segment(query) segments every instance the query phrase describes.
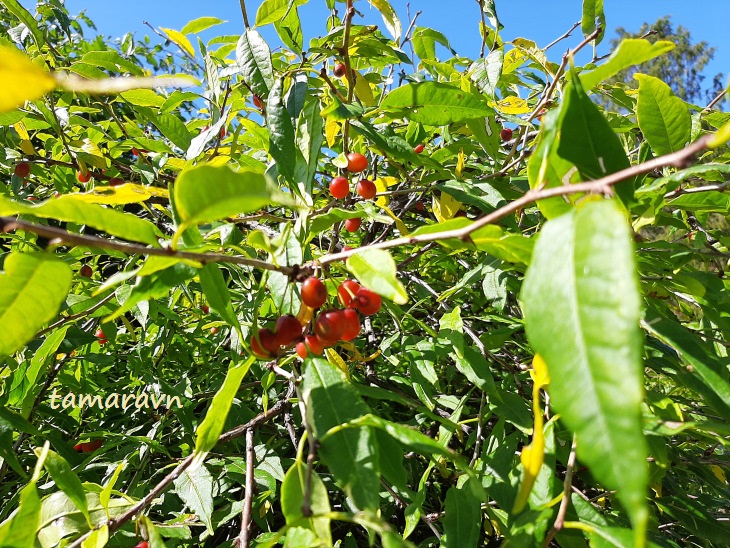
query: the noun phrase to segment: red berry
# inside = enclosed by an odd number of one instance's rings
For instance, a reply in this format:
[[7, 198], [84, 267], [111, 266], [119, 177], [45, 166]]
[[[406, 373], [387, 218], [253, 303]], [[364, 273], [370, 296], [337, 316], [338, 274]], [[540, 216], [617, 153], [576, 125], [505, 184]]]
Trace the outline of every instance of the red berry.
[[327, 297], [327, 289], [320, 279], [314, 277], [310, 277], [305, 280], [302, 287], [301, 294], [302, 300], [304, 304], [312, 308], [318, 308], [325, 304]]
[[139, 155], [139, 153], [137, 149], [133, 148], [131, 150], [132, 155], [136, 157], [140, 156]]
[[414, 147], [414, 152], [418, 154], [421, 154], [423, 151], [425, 147], [423, 144], [419, 144]]
[[29, 163], [25, 162], [22, 162], [15, 165], [14, 169], [14, 173], [17, 177], [22, 178], [27, 177], [30, 173], [31, 167]]
[[333, 73], [336, 77], [340, 78], [346, 75], [346, 68], [345, 64], [341, 63], [339, 63], [333, 68]]
[[347, 231], [352, 233], [357, 231], [361, 225], [361, 218], [351, 218], [346, 220], [344, 224]]
[[362, 179], [357, 183], [356, 190], [359, 195], [364, 199], [371, 199], [375, 197], [377, 193], [377, 188], [375, 184], [371, 181], [366, 179]]
[[26, 199], [28, 199], [28, 201], [37, 201], [37, 198], [34, 196], [30, 196]]
[[261, 345], [265, 352], [274, 354], [278, 353], [280, 345], [279, 345], [276, 333], [267, 328], [259, 330], [258, 336], [261, 343]]
[[330, 182], [329, 189], [332, 196], [337, 199], [342, 199], [346, 197], [349, 193], [349, 184], [348, 180], [344, 177], [336, 177]]
[[296, 346], [296, 352], [302, 360], [306, 359], [308, 355], [308, 353], [306, 345], [304, 342], [299, 342]]
[[263, 105], [261, 98], [258, 95], [254, 94], [252, 99], [253, 103], [258, 109], [262, 109]]
[[258, 357], [263, 358], [269, 358], [271, 353], [265, 346], [265, 341], [272, 345], [271, 340], [275, 341], [276, 337], [269, 329], [262, 329], [251, 337], [250, 342], [251, 351]]
[[112, 187], [119, 186], [124, 184], [124, 180], [121, 178], [117, 177], [113, 177], [108, 181], [108, 185]]
[[353, 280], [345, 280], [338, 288], [338, 298], [343, 307], [347, 308], [355, 306], [356, 296], [361, 286]]
[[77, 451], [83, 451], [83, 445], [85, 444], [80, 443], [75, 445], [74, 445], [73, 449]]
[[360, 332], [360, 327], [361, 329], [359, 318], [356, 311], [349, 307], [342, 312], [346, 324], [345, 330], [341, 337], [345, 341], [350, 341], [355, 339]]
[[81, 444], [83, 453], [84, 452], [92, 452], [100, 448], [103, 444], [103, 440], [94, 440], [87, 443], [85, 443]]
[[422, 201], [421, 203], [420, 201], [415, 204], [416, 211], [424, 211], [425, 207], [425, 206]]
[[215, 335], [216, 334], [219, 332], [219, 328], [216, 326], [212, 326], [210, 330], [211, 334]]
[[137, 544], [134, 548], [148, 548], [149, 546], [148, 542], [146, 541], [141, 541], [141, 542]]
[[276, 331], [277, 343], [281, 346], [287, 346], [302, 336], [303, 327], [294, 315], [284, 315], [279, 318], [276, 325]]
[[93, 274], [93, 269], [88, 265], [83, 265], [79, 271], [79, 275], [86, 278], [91, 278]]
[[306, 346], [308, 347], [309, 351], [318, 356], [323, 354], [324, 350], [324, 345], [317, 335], [306, 335], [305, 340]]
[[208, 314], [210, 310], [208, 305], [202, 305], [201, 309], [204, 314]]
[[349, 172], [355, 173], [359, 173], [367, 169], [368, 165], [368, 161], [366, 157], [359, 153], [353, 153], [348, 154], [347, 158], [348, 162], [347, 168]]
[[339, 340], [345, 329], [345, 323], [344, 323], [341, 310], [330, 310], [319, 315], [315, 323], [315, 332], [325, 345], [332, 344]]
[[346, 244], [343, 248], [343, 251], [351, 251], [353, 248], [347, 245]]
[[513, 135], [513, 131], [509, 128], [503, 128], [500, 133], [500, 137], [502, 141], [507, 141], [511, 140]]
[[358, 310], [363, 314], [367, 316], [373, 315], [379, 311], [381, 307], [382, 301], [381, 297], [377, 294], [365, 288], [360, 288], [356, 297]]
[[95, 334], [96, 338], [97, 338], [100, 345], [104, 345], [108, 342], [106, 337], [102, 329], [98, 329]]
[[54, 198], [58, 198], [60, 197], [60, 193], [56, 192], [55, 192], [53, 196]]
[[85, 174], [85, 176], [80, 170], [77, 174], [77, 178], [79, 182], [85, 183], [89, 181], [92, 177], [92, 173], [90, 171]]

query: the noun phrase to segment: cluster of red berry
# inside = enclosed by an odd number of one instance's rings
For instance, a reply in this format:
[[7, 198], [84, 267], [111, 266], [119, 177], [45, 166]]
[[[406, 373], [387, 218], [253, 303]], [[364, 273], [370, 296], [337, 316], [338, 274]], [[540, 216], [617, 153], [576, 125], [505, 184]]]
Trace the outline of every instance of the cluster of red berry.
[[[279, 355], [282, 348], [286, 348], [296, 342], [296, 352], [303, 360], [309, 354], [322, 355], [326, 347], [334, 346], [337, 342], [354, 340], [360, 332], [361, 327], [358, 312], [367, 316], [377, 313], [381, 309], [382, 301], [381, 296], [366, 288], [362, 287], [353, 280], [345, 280], [338, 288], [338, 298], [343, 309], [330, 309], [319, 313], [314, 323], [313, 329], [314, 333], [303, 336], [304, 327], [297, 318], [291, 315], [281, 316], [277, 321], [275, 329], [263, 328], [253, 335], [250, 341], [251, 348], [256, 356], [266, 359]], [[303, 304], [313, 309], [319, 309], [326, 303], [328, 295], [325, 285], [319, 278], [309, 277], [303, 284], [301, 294]]]

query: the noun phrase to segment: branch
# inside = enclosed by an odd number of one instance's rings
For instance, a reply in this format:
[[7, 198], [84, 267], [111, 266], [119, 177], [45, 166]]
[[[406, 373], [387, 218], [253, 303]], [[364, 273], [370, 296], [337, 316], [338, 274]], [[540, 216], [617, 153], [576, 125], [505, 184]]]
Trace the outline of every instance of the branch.
[[564, 526], [567, 512], [570, 501], [570, 497], [573, 475], [576, 459], [576, 439], [574, 437], [567, 465], [564, 486], [563, 496], [555, 522], [553, 527], [543, 542], [543, 548], [547, 548], [553, 539]]
[[222, 262], [243, 265], [278, 272], [288, 276], [296, 276], [300, 270], [296, 267], [277, 266], [264, 261], [236, 256], [232, 256], [216, 253], [198, 253], [151, 247], [103, 238], [72, 233], [60, 228], [37, 224], [20, 219], [9, 217], [0, 217], [0, 232], [8, 232], [19, 229], [27, 231], [49, 239], [54, 245], [79, 246], [93, 247], [117, 251], [130, 255], [143, 255], [172, 257], [194, 261], [204, 264]]
[[[714, 137], [714, 133], [702, 137], [682, 150], [633, 166], [596, 180], [538, 190], [530, 190], [520, 198], [478, 219], [470, 225], [462, 228], [414, 236], [408, 236], [366, 246], [370, 249], [384, 249], [441, 240], [454, 239], [469, 241], [471, 234], [485, 226], [492, 224], [513, 212], [520, 210], [534, 202], [553, 197], [582, 193], [609, 193], [611, 187], [623, 181], [652, 171], [658, 168], [669, 166], [683, 168], [688, 166], [696, 155], [707, 149], [710, 142]], [[346, 259], [364, 249], [357, 248], [351, 250], [325, 255], [314, 261], [311, 267], [320, 266]]]
[[[184, 459], [159, 483], [142, 499], [131, 508], [119, 516], [111, 519], [106, 523], [100, 525], [108, 525], [108, 531], [110, 535], [118, 530], [141, 511], [148, 506], [176, 479], [190, 466], [196, 456], [195, 451]], [[245, 424], [228, 431], [219, 437], [218, 443], [230, 441], [267, 422], [286, 411], [291, 407], [290, 399], [293, 391], [289, 389], [283, 398], [279, 400], [265, 413], [261, 413]], [[80, 548], [83, 542], [92, 532], [88, 532], [74, 540], [67, 548]]]
[[251, 428], [246, 431], [246, 471], [245, 496], [242, 514], [241, 532], [238, 538], [234, 542], [234, 546], [242, 548], [248, 548], [250, 543], [250, 536], [251, 515], [255, 485], [254, 480], [254, 430]]

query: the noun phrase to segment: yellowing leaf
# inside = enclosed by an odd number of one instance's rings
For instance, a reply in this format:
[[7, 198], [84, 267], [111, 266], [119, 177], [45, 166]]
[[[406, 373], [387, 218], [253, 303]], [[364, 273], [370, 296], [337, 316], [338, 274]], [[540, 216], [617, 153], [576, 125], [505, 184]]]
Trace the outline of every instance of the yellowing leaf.
[[368, 82], [359, 72], [352, 68], [355, 76], [355, 83], [354, 92], [357, 98], [366, 106], [376, 106], [376, 102], [373, 96], [372, 91]]
[[545, 444], [544, 435], [544, 421], [540, 405], [540, 390], [549, 384], [549, 376], [547, 366], [544, 359], [537, 353], [533, 360], [533, 368], [530, 373], [534, 383], [533, 388], [533, 408], [534, 418], [533, 439], [531, 444], [523, 448], [520, 457], [523, 468], [523, 475], [520, 487], [513, 509], [513, 513], [520, 513], [527, 503], [535, 481], [544, 461]]
[[529, 106], [526, 100], [520, 98], [515, 96], [511, 96], [496, 102], [489, 102], [489, 105], [503, 113], [516, 115], [528, 113], [532, 110]]
[[328, 117], [325, 124], [325, 134], [327, 142], [329, 147], [332, 147], [334, 144], [340, 129], [339, 123], [332, 117]]
[[19, 122], [15, 124], [14, 123], [13, 127], [16, 131], [22, 140], [28, 140], [31, 138], [30, 137], [25, 126], [23, 122]]
[[722, 146], [727, 143], [730, 139], [730, 122], [727, 122], [716, 132], [708, 144], [708, 148], [712, 149], [716, 149]]
[[461, 208], [462, 207], [462, 203], [446, 193], [441, 193], [440, 199], [433, 195], [433, 212], [439, 222], [443, 222], [452, 219]]
[[52, 75], [36, 65], [16, 48], [0, 46], [0, 113], [10, 111], [17, 107], [22, 106], [25, 102], [37, 99], [56, 87], [56, 81]]
[[96, 186], [93, 191], [85, 193], [66, 194], [61, 198], [66, 199], [71, 199], [87, 203], [91, 203], [107, 205], [119, 205], [144, 202], [152, 197], [168, 198], [168, 193], [167, 189], [151, 187], [131, 183], [127, 183], [122, 185], [113, 187], [107, 186]]
[[465, 156], [462, 148], [459, 152], [458, 157], [456, 169], [456, 173], [457, 177], [461, 177], [462, 172], [465, 164]]
[[[384, 192], [388, 190], [388, 188], [396, 184], [399, 180], [395, 177], [379, 177], [373, 181], [376, 186], [378, 192]], [[390, 198], [386, 196], [379, 196], [375, 203], [381, 207], [387, 207], [390, 202]]]
[[334, 349], [330, 348], [325, 348], [325, 355], [329, 363], [343, 372], [348, 380], [351, 378], [349, 370], [346, 363], [338, 353]]
[[510, 50], [504, 55], [504, 59], [502, 73], [505, 74], [511, 73], [521, 66], [528, 58], [527, 52], [519, 48], [515, 48]]
[[389, 216], [393, 219], [398, 229], [402, 236], [405, 236], [409, 234], [409, 232], [407, 228], [401, 219], [396, 216], [389, 208], [385, 206], [380, 206], [386, 213]]
[[36, 153], [31, 141], [26, 139], [25, 139], [21, 141], [20, 147], [23, 153], [27, 155], [35, 155]]
[[192, 57], [195, 57], [195, 53], [193, 48], [190, 42], [186, 36], [177, 30], [164, 28], [161, 27], [161, 29], [172, 42], [173, 42]]

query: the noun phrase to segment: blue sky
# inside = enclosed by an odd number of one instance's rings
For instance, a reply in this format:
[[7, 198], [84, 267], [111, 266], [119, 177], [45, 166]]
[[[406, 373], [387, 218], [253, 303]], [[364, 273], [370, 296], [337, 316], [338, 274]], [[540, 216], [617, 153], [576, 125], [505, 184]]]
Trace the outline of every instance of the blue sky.
[[[219, 34], [241, 34], [243, 23], [238, 0], [208, 0], [204, 2], [189, 0], [128, 0], [124, 2], [67, 0], [66, 5], [72, 14], [84, 9], [103, 35], [114, 38], [133, 31], [138, 38], [152, 32], [142, 24], [147, 20], [152, 26], [179, 29], [190, 20], [203, 16], [213, 16], [229, 21], [202, 35], [205, 40]], [[689, 29], [695, 41], [705, 40], [716, 48], [715, 59], [706, 69], [708, 80], [718, 72], [730, 74], [730, 40], [727, 29], [730, 18], [730, 0], [605, 0], [607, 23], [607, 38], [599, 48], [599, 54], [608, 53], [608, 41], [616, 27], [622, 26], [629, 30], [637, 30], [643, 22], [652, 22], [663, 15], [672, 15], [675, 25], [680, 24]], [[498, 14], [505, 27], [501, 34], [506, 41], [519, 37], [532, 39], [543, 47], [562, 34], [581, 17], [582, 0], [496, 0]], [[390, 0], [405, 29], [408, 25], [407, 6], [409, 2], [411, 14], [422, 11], [417, 24], [439, 30], [451, 40], [452, 46], [459, 54], [474, 58], [478, 55], [481, 42], [479, 34], [479, 9], [476, 0]], [[327, 11], [325, 0], [311, 0], [300, 9], [306, 44], [310, 38], [324, 34]], [[365, 16], [364, 23], [380, 25], [385, 30], [378, 12], [365, 0], [356, 0], [356, 6]], [[550, 52], [550, 58], [557, 61], [568, 46], [576, 44], [580, 38], [579, 29], [572, 40], [565, 41]], [[249, 17], [252, 23], [261, 0], [247, 0]], [[272, 25], [261, 30], [268, 40], [277, 40]], [[33, 2], [26, 0], [24, 4], [30, 7]], [[358, 16], [356, 22], [364, 22]]]

